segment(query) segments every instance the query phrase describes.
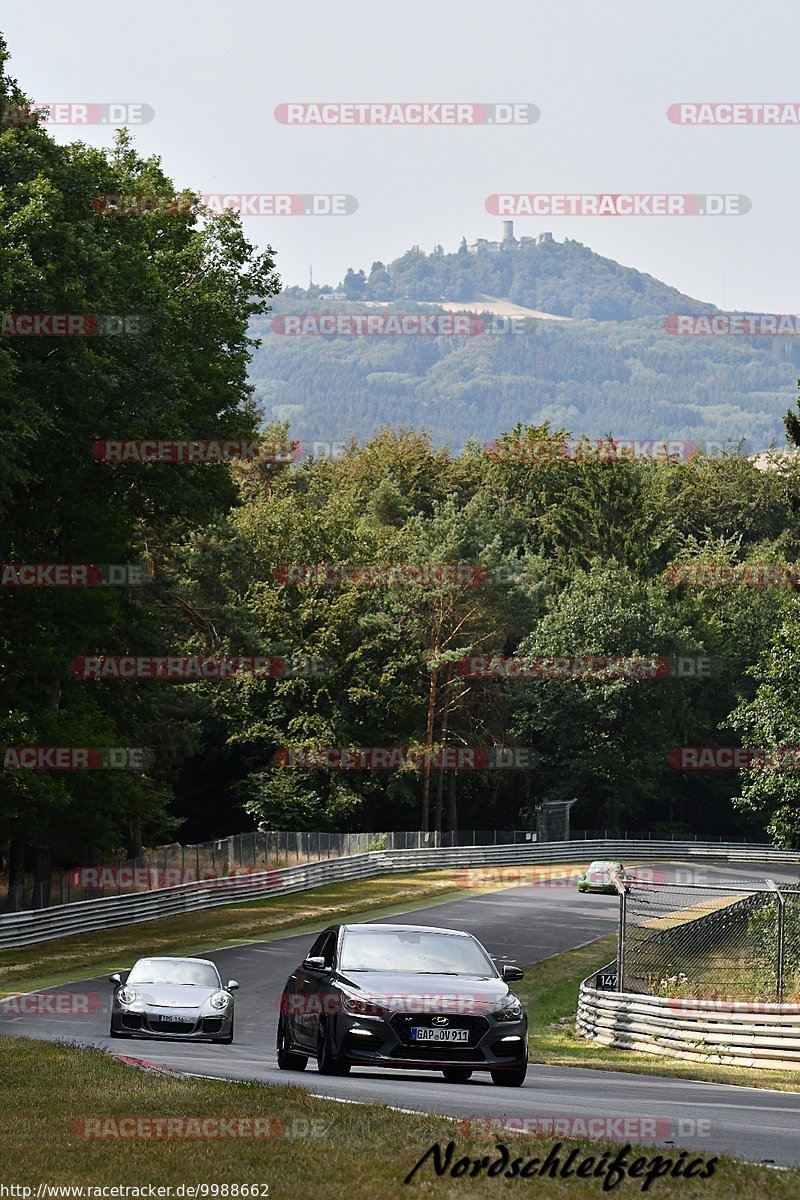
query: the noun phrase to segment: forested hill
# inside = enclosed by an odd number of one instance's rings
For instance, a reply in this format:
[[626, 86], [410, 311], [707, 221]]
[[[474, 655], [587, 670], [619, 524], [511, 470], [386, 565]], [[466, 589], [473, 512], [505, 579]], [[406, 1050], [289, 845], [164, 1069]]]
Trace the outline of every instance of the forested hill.
[[[415, 247], [387, 266], [375, 261], [369, 273], [351, 268], [335, 290], [344, 293], [348, 300], [472, 301], [491, 297], [508, 299], [515, 304], [556, 315], [605, 321], [618, 321], [677, 313], [713, 311], [713, 307], [687, 296], [651, 276], [601, 256], [579, 242], [568, 239], [562, 243], [546, 240], [535, 245], [515, 244], [509, 249], [468, 251], [465, 240], [457, 253], [445, 254], [440, 246], [430, 255]], [[289, 298], [314, 298], [333, 289], [315, 286], [309, 289], [291, 288], [284, 294]]]
[[[742, 443], [750, 454], [784, 442], [782, 415], [793, 400], [800, 359], [796, 337], [676, 336], [669, 329], [668, 314], [713, 312], [714, 307], [689, 297], [646, 274], [599, 256], [576, 241], [538, 243], [503, 249], [462, 249], [452, 254], [411, 250], [387, 267], [376, 261], [369, 272], [349, 270], [338, 287], [289, 288], [275, 299], [272, 316], [254, 321], [250, 334], [260, 340], [248, 372], [265, 421], [289, 421], [291, 435], [303, 441], [365, 442], [383, 426], [408, 426], [429, 432], [435, 445], [462, 446], [468, 437], [487, 442], [519, 423], [550, 425], [590, 436]], [[471, 336], [393, 336], [347, 332], [340, 322], [333, 336], [314, 331], [314, 322], [303, 324], [303, 335], [289, 336], [279, 314], [324, 314], [330, 318], [379, 314], [444, 311], [447, 305], [482, 313], [494, 332]]]

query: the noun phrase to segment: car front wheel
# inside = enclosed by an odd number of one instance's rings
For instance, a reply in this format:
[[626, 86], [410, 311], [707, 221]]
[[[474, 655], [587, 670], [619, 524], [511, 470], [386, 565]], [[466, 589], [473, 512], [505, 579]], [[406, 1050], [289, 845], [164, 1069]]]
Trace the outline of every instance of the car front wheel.
[[527, 1075], [528, 1063], [527, 1062], [517, 1067], [492, 1070], [490, 1071], [493, 1084], [500, 1086], [511, 1087], [518, 1087], [522, 1085]]
[[317, 1054], [317, 1064], [319, 1073], [327, 1075], [345, 1075], [349, 1073], [351, 1064], [334, 1055], [331, 1047], [329, 1030], [326, 1023], [320, 1022], [318, 1031]]

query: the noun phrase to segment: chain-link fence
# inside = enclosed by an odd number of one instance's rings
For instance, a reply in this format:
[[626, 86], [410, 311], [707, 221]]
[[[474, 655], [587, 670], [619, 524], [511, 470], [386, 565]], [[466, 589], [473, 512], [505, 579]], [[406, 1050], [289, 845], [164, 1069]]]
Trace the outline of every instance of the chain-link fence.
[[661, 881], [653, 884], [634, 880], [621, 900], [618, 990], [679, 999], [687, 999], [800, 1002], [800, 886], [750, 888], [739, 883], [711, 885]]
[[213, 879], [347, 856], [371, 850], [395, 850], [482, 845], [511, 845], [524, 843], [616, 837], [633, 840], [685, 840], [685, 836], [629, 832], [569, 830], [563, 821], [554, 824], [538, 821], [538, 830], [524, 829], [463, 830], [437, 833], [432, 831], [342, 832], [254, 831], [192, 845], [171, 844], [154, 849], [137, 858], [100, 863], [92, 862], [51, 872], [49, 879], [38, 883], [28, 874], [3, 904], [8, 888], [7, 874], [0, 869], [0, 911], [20, 911], [108, 896], [151, 890], [206, 879]]
[[[193, 845], [176, 844], [160, 847], [140, 857], [103, 864], [89, 864], [51, 873], [49, 883], [37, 884], [28, 876], [6, 906], [10, 912], [151, 890], [204, 880], [212, 880], [347, 856], [374, 850], [398, 850], [477, 845], [506, 845], [536, 841], [536, 833], [530, 830], [472, 830], [455, 833], [412, 831], [339, 833], [335, 832], [255, 831]], [[5, 889], [6, 880], [0, 875], [0, 885]]]

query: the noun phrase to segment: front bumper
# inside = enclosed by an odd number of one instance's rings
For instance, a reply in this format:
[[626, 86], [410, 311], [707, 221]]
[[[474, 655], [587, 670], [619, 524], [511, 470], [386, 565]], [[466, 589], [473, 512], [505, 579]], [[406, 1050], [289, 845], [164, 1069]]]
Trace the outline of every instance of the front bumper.
[[233, 1026], [233, 1007], [229, 1004], [225, 1010], [211, 1013], [202, 1010], [127, 1009], [119, 1007], [113, 1009], [111, 1019], [111, 1030], [134, 1037], [177, 1039], [196, 1041], [205, 1041], [229, 1036]]
[[430, 1014], [394, 1013], [387, 1017], [374, 1018], [339, 1015], [335, 1035], [337, 1054], [354, 1064], [410, 1069], [440, 1070], [444, 1067], [466, 1067], [473, 1070], [494, 1070], [517, 1067], [527, 1060], [527, 1020], [497, 1022], [490, 1016], [450, 1015], [448, 1028], [467, 1030], [467, 1040], [460, 1042], [419, 1042], [412, 1040], [410, 1031], [414, 1027], [434, 1028]]

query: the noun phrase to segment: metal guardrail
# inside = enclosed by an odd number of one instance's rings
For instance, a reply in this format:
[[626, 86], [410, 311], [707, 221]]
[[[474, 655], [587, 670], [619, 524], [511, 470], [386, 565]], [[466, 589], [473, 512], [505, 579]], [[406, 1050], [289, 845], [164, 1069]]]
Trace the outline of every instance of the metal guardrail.
[[[179, 914], [304, 891], [330, 883], [405, 871], [468, 867], [586, 862], [595, 857], [628, 859], [716, 858], [731, 862], [759, 860], [764, 862], [800, 864], [800, 854], [759, 845], [621, 839], [475, 846], [449, 848], [375, 851], [282, 869], [261, 871], [123, 896], [107, 897], [0, 916], [0, 950], [88, 932], [155, 920]], [[463, 880], [461, 887], [478, 886], [478, 881]]]
[[632, 993], [598, 990], [591, 985], [594, 973], [580, 987], [576, 1024], [579, 1034], [598, 1044], [715, 1065], [734, 1065], [778, 1070], [800, 1068], [800, 1004], [725, 1002], [656, 997]]

